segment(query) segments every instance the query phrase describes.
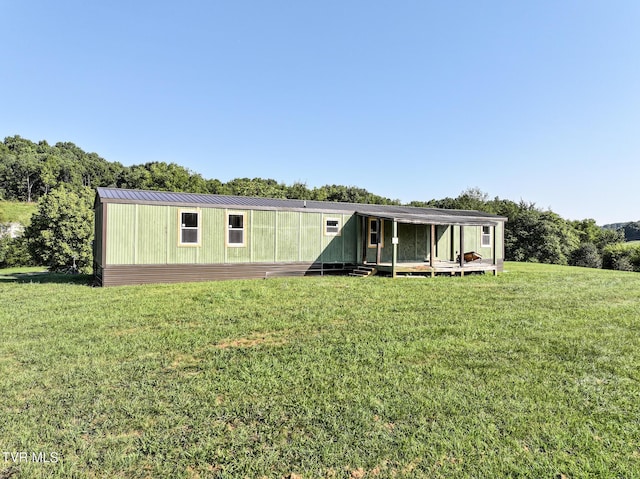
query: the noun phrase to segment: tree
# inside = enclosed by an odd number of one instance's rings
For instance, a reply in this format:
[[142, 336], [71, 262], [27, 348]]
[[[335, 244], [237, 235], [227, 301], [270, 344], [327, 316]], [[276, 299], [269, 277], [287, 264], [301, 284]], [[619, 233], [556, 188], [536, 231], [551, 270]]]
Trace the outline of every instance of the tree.
[[623, 232], [620, 230], [602, 229], [596, 244], [600, 253], [602, 253], [607, 246], [610, 245], [624, 242], [625, 238]]
[[505, 228], [505, 245], [507, 260], [522, 261], [529, 261], [553, 264], [567, 264], [569, 255], [578, 246], [579, 241], [575, 232], [566, 221], [556, 214], [550, 211], [542, 212], [532, 207], [530, 209], [525, 207], [514, 220], [507, 223], [508, 228]]
[[400, 205], [399, 200], [394, 200], [373, 194], [364, 189], [353, 186], [335, 185], [326, 185], [322, 187], [313, 189], [311, 199], [321, 201], [343, 202], [350, 203], [382, 204], [387, 205]]
[[150, 162], [143, 165], [135, 165], [129, 168], [122, 169], [116, 182], [117, 186], [123, 188], [152, 190], [165, 191], [174, 191], [200, 193], [205, 193], [209, 191], [209, 187], [206, 181], [198, 174], [194, 173], [187, 169], [174, 163], [156, 162]]
[[34, 259], [40, 264], [47, 265], [51, 271], [61, 271], [69, 269], [75, 264], [79, 271], [90, 273], [92, 266], [92, 243], [94, 231], [94, 216], [92, 208], [93, 196], [93, 190], [86, 187], [79, 188], [75, 191], [69, 189], [63, 185], [54, 189], [48, 194], [41, 198], [37, 210], [25, 232], [25, 236], [28, 240], [28, 247]]
[[470, 188], [462, 192], [457, 199], [457, 209], [485, 211], [488, 198], [488, 194], [482, 191], [479, 188], [476, 187]]
[[610, 244], [604, 248], [603, 259], [603, 268], [624, 271], [633, 271], [640, 272], [640, 245], [629, 243]]
[[34, 199], [33, 195], [35, 187], [39, 183], [40, 173], [39, 151], [36, 144], [17, 135], [5, 139], [5, 144], [10, 152], [14, 155], [13, 160], [8, 163], [9, 174], [13, 177], [15, 183], [13, 187], [16, 192], [16, 198], [29, 202]]
[[237, 178], [226, 183], [221, 190], [224, 194], [255, 197], [280, 198], [286, 198], [286, 188], [283, 184], [279, 184], [276, 180], [256, 178], [251, 179], [247, 178]]
[[301, 199], [303, 200], [308, 199], [308, 200], [312, 199], [312, 193], [307, 187], [305, 183], [301, 182], [295, 182], [294, 184], [286, 188], [286, 197], [290, 199]]
[[578, 248], [571, 252], [569, 259], [569, 265], [592, 268], [602, 268], [602, 258], [595, 244], [588, 242], [586, 243], [582, 243]]

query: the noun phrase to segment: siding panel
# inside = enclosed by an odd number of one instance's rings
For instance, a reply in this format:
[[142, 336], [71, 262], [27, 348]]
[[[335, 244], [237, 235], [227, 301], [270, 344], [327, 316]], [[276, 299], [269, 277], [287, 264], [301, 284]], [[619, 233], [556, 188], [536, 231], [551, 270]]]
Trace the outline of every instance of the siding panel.
[[137, 226], [136, 264], [161, 264], [166, 262], [166, 258], [168, 237], [168, 230], [166, 209], [147, 205], [138, 205], [137, 218]]
[[358, 252], [360, 233], [360, 225], [355, 215], [351, 215], [343, 214], [343, 235], [342, 233], [343, 242], [342, 248], [343, 254], [340, 262], [345, 262], [349, 263], [358, 261]]
[[226, 220], [224, 210], [211, 208], [203, 208], [201, 211], [202, 225], [202, 234], [200, 254], [198, 259], [200, 264], [223, 263], [225, 255], [225, 224]]
[[299, 261], [319, 261], [322, 253], [322, 245], [324, 234], [324, 219], [322, 214], [316, 213], [301, 213], [300, 222], [300, 242]]
[[252, 223], [250, 245], [252, 256], [252, 260], [256, 262], [275, 262], [275, 231], [276, 211], [254, 211]]
[[299, 257], [298, 253], [300, 246], [300, 212], [277, 212], [277, 228], [276, 259], [277, 262], [291, 262], [298, 261]]
[[134, 255], [135, 245], [133, 239], [135, 228], [135, 205], [121, 204], [108, 204], [107, 217], [107, 264], [134, 264]]

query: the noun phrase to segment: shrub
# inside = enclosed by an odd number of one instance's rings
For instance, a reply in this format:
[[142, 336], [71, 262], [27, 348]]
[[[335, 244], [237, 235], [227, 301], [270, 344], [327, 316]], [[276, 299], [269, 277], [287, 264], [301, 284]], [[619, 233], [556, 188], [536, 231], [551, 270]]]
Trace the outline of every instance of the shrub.
[[640, 245], [625, 243], [619, 243], [606, 246], [603, 252], [603, 268], [624, 271], [633, 271], [640, 272]]
[[36, 265], [28, 250], [26, 237], [22, 237], [12, 238], [6, 235], [0, 238], [0, 268]]
[[602, 259], [595, 244], [591, 243], [583, 243], [575, 250], [570, 254], [569, 265], [576, 266], [594, 268], [601, 268], [602, 264]]

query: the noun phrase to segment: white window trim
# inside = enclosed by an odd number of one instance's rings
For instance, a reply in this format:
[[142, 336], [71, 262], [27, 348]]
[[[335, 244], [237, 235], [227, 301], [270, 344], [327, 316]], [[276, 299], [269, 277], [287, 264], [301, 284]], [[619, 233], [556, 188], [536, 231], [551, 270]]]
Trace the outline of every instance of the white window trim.
[[[230, 211], [225, 216], [226, 220], [225, 235], [225, 245], [228, 247], [236, 247], [240, 248], [242, 247], [246, 247], [247, 241], [247, 216], [246, 212], [236, 212]], [[230, 216], [243, 216], [242, 239], [243, 239], [242, 243], [231, 243], [229, 240], [229, 234], [231, 230], [229, 223]], [[241, 230], [239, 229], [232, 229], [235, 230]]]
[[[324, 220], [324, 230], [325, 236], [341, 236], [342, 230], [342, 228], [341, 219], [336, 217], [325, 217]], [[339, 229], [335, 232], [329, 232], [328, 229], [328, 223], [329, 221], [333, 221], [337, 222], [337, 229]]]
[[[197, 247], [201, 246], [201, 223], [202, 217], [200, 209], [178, 209], [178, 246], [185, 247]], [[185, 213], [192, 213], [197, 215], [197, 228], [188, 227], [184, 227], [182, 223], [182, 215]], [[183, 229], [196, 229], [197, 233], [197, 242], [182, 242], [182, 233]]]
[[[492, 243], [492, 227], [490, 226], [482, 226], [480, 231], [481, 235], [481, 247], [491, 247]], [[488, 228], [488, 233], [485, 233], [483, 229]], [[487, 239], [487, 242], [485, 242], [485, 239]]]
[[380, 242], [380, 247], [383, 248], [384, 246], [384, 220], [378, 218], [370, 217], [368, 218], [367, 237], [367, 242], [368, 248], [377, 248], [377, 244], [372, 244], [371, 242], [372, 224], [379, 220], [380, 227], [380, 231], [378, 231]]

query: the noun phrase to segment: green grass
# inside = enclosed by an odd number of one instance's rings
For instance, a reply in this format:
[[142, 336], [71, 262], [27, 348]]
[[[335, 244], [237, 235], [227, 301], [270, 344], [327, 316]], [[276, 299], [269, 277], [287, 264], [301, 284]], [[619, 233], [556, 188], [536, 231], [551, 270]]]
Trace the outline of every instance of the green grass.
[[0, 223], [18, 222], [26, 226], [30, 223], [30, 219], [37, 209], [37, 204], [24, 202], [4, 201], [0, 200]]
[[639, 274], [542, 265], [508, 263], [504, 275], [410, 279], [323, 277], [98, 288], [83, 285], [87, 277], [76, 277], [73, 284], [48, 275], [24, 275], [19, 271], [0, 272], [0, 447], [2, 451], [57, 452], [62, 460], [50, 464], [0, 462], [0, 473], [14, 473], [13, 478], [52, 477], [128, 477], [225, 478], [338, 477], [533, 478], [640, 477], [640, 278]]

